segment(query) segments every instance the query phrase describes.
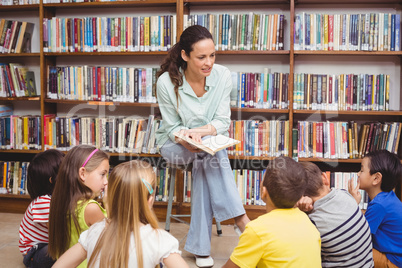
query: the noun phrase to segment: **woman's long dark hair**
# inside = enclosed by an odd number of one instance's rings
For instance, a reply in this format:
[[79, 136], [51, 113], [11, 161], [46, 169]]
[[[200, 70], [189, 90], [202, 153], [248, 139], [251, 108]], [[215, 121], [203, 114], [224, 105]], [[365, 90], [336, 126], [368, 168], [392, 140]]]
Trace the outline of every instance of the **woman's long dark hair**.
[[169, 51], [168, 55], [164, 59], [161, 64], [160, 68], [156, 75], [158, 79], [164, 72], [168, 72], [171, 80], [174, 86], [174, 90], [176, 95], [177, 106], [179, 97], [178, 92], [178, 88], [183, 85], [183, 76], [180, 70], [181, 67], [183, 71], [187, 69], [187, 64], [181, 56], [181, 52], [183, 49], [188, 57], [193, 49], [193, 45], [198, 42], [205, 39], [209, 39], [213, 40], [212, 36], [208, 29], [202, 26], [198, 25], [194, 25], [185, 29], [181, 35], [179, 42], [174, 45]]

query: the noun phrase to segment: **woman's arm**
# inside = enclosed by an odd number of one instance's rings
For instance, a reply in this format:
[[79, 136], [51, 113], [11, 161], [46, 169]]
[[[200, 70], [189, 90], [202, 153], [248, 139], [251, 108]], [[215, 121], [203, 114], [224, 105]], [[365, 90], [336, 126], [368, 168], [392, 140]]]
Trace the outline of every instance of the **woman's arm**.
[[80, 243], [77, 243], [72, 247], [65, 252], [56, 262], [52, 267], [55, 268], [62, 268], [66, 267], [67, 268], [72, 267], [76, 267], [80, 264], [86, 259], [87, 255], [87, 253]]

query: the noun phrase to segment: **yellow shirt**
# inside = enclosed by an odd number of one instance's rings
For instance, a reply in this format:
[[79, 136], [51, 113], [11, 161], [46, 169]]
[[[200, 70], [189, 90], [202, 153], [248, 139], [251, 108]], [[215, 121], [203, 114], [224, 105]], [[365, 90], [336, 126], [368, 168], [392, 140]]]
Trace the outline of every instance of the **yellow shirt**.
[[247, 224], [245, 231], [240, 237], [238, 245], [234, 250], [230, 258], [238, 266], [244, 268], [250, 267], [251, 268], [278, 267], [282, 268], [287, 267], [308, 268], [321, 267], [321, 254], [320, 250], [321, 242], [320, 235], [316, 227], [312, 224], [307, 215], [296, 208], [290, 209], [276, 209], [268, 213], [261, 216]]
[[[91, 203], [95, 203], [98, 205], [105, 217], [107, 217], [106, 211], [105, 210], [99, 203], [94, 200], [89, 200], [85, 202], [79, 201], [77, 205], [76, 212], [78, 221], [81, 231], [82, 232], [89, 229], [89, 226], [86, 224], [84, 215], [86, 206]], [[77, 229], [76, 229], [73, 221], [72, 218], [70, 224], [71, 228], [71, 232], [70, 243], [69, 249], [77, 243], [81, 233], [79, 233]], [[85, 260], [77, 267], [79, 268], [83, 268], [87, 267], [87, 260]]]

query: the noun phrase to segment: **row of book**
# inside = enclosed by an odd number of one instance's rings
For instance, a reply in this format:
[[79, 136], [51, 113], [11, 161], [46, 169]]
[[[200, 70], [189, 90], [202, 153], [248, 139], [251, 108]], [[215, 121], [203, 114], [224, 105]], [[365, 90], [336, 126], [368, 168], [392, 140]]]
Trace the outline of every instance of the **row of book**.
[[184, 29], [192, 25], [200, 25], [206, 27], [211, 33], [215, 41], [216, 50], [284, 50], [284, 30], [285, 16], [281, 14], [256, 14], [251, 12], [247, 14], [204, 14], [184, 15]]
[[231, 72], [232, 78], [231, 106], [241, 108], [245, 107], [252, 108], [279, 109], [287, 109], [289, 104], [288, 99], [288, 85], [289, 73], [281, 73], [277, 72], [271, 73], [268, 68], [264, 68], [264, 72], [260, 73]]
[[41, 149], [41, 116], [31, 116], [29, 115], [25, 116], [12, 115], [0, 117], [0, 148], [2, 149], [37, 150]]
[[382, 13], [350, 14], [325, 14], [313, 13], [311, 14], [303, 12], [295, 15], [294, 30], [294, 50], [330, 50], [363, 51], [400, 51], [400, 14]]
[[13, 20], [1, 19], [0, 22], [0, 53], [31, 53], [31, 41], [34, 28], [34, 24], [32, 23]]
[[94, 145], [104, 151], [120, 153], [133, 153], [137, 154], [141, 153], [154, 154], [158, 153], [155, 138], [155, 132], [161, 125], [161, 119], [155, 119], [153, 115], [149, 115], [148, 119], [122, 118], [111, 117], [107, 118], [99, 117], [57, 116], [53, 114], [46, 114], [44, 117], [44, 137], [45, 149], [50, 148], [56, 148], [62, 150], [68, 150], [77, 145], [82, 144]]
[[44, 52], [114, 52], [137, 51], [168, 51], [176, 42], [176, 15], [163, 15], [161, 16], [109, 17], [60, 18], [56, 17], [49, 19], [43, 18], [43, 46]]
[[309, 158], [313, 157], [331, 159], [362, 158], [366, 154], [372, 151], [384, 149], [396, 154], [398, 151], [402, 123], [398, 122], [370, 122], [360, 125], [353, 121], [349, 122], [321, 122], [299, 121], [298, 128], [293, 130], [293, 156], [300, 158]]
[[[358, 175], [356, 172], [334, 172], [326, 171], [327, 178], [331, 179], [330, 180], [330, 187], [333, 189], [342, 189], [346, 191], [348, 191], [348, 185], [350, 180], [354, 181], [353, 182], [354, 187], [356, 187], [357, 183]], [[359, 204], [360, 209], [367, 209], [368, 202], [368, 195], [366, 191], [360, 189], [359, 191], [361, 195], [361, 200]]]
[[264, 120], [266, 121], [258, 120], [232, 120], [229, 129], [229, 137], [241, 141], [240, 143], [227, 149], [229, 155], [242, 156], [265, 156], [269, 157], [288, 156], [289, 142], [289, 121], [279, 120]]
[[37, 0], [0, 0], [0, 7], [1, 5], [5, 6], [20, 5], [40, 4], [38, 3], [41, 1]]
[[33, 71], [29, 71], [26, 67], [20, 64], [16, 63], [10, 63], [8, 64], [4, 63], [0, 63], [0, 97], [12, 97], [37, 96], [38, 94], [36, 91], [35, 76]]
[[27, 187], [27, 174], [29, 162], [10, 161], [0, 161], [0, 194], [28, 194]]
[[96, 66], [68, 66], [62, 67], [48, 66], [47, 93], [47, 97], [51, 99], [86, 100], [105, 101], [151, 103], [156, 103], [155, 87], [156, 81], [156, 74], [157, 68], [112, 67]]
[[321, 74], [315, 74], [299, 73], [294, 75], [294, 90], [293, 97], [294, 101], [293, 105], [294, 109], [323, 110], [343, 110], [366, 111], [374, 110], [377, 111], [389, 111], [389, 105], [390, 75], [382, 74], [372, 75], [374, 74], [341, 74], [337, 75]]

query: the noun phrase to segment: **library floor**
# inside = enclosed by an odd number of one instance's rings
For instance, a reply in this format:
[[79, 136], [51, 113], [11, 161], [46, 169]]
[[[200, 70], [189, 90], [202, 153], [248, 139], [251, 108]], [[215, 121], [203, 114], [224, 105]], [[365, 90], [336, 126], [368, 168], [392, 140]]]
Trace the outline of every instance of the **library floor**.
[[[20, 222], [24, 214], [0, 213], [0, 258], [1, 262], [0, 267], [24, 268], [21, 255], [18, 248], [18, 231]], [[238, 242], [238, 237], [233, 229], [233, 225], [222, 225], [223, 235], [219, 238], [216, 233], [216, 227], [214, 224], [212, 232], [212, 244], [211, 254], [214, 259], [215, 263], [214, 267], [221, 267], [227, 260]], [[189, 226], [181, 223], [171, 223], [171, 234], [175, 236], [180, 242], [180, 250], [182, 250], [182, 255], [186, 262], [189, 264], [190, 268], [197, 267], [193, 255], [183, 250], [184, 245]], [[164, 223], [160, 223], [161, 228], [164, 228]]]

